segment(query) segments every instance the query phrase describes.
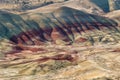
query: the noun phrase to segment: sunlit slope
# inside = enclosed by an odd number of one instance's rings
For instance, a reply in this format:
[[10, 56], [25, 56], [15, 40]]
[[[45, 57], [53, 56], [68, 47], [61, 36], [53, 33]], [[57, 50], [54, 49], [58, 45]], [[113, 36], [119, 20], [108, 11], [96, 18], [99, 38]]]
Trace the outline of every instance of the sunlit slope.
[[109, 13], [105, 15], [105, 16], [115, 20], [119, 23], [120, 26], [120, 10], [116, 10], [116, 11], [109, 12]]
[[106, 28], [109, 30], [113, 30], [118, 31], [118, 29], [116, 28], [118, 24], [114, 21], [105, 17], [95, 15], [91, 14], [89, 14], [85, 12], [70, 8], [66, 7], [62, 7], [56, 10], [51, 13], [46, 14], [36, 13], [23, 14], [19, 15], [13, 14], [7, 12], [1, 11], [0, 14], [0, 37], [9, 39], [10, 40], [18, 44], [27, 44], [31, 45], [37, 44], [43, 42], [49, 41], [51, 42], [55, 40], [56, 40], [56, 38], [60, 39], [64, 41], [67, 41], [74, 42], [75, 37], [75, 33], [79, 33], [77, 34], [82, 35], [81, 33], [87, 33], [87, 31], [100, 30], [102, 31], [105, 27]]

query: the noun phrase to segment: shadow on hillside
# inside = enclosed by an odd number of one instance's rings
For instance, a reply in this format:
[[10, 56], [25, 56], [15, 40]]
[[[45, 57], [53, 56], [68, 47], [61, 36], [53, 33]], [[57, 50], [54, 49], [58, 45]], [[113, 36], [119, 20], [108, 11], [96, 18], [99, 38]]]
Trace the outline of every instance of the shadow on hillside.
[[104, 12], [109, 12], [109, 1], [107, 0], [91, 0], [91, 1], [101, 8]]

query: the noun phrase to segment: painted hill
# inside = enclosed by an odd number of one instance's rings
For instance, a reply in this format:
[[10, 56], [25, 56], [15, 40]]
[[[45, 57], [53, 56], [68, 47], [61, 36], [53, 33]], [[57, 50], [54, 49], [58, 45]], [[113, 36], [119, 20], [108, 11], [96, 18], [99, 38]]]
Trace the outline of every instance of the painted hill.
[[62, 41], [69, 42], [74, 42], [75, 38], [75, 34], [78, 33], [80, 36], [82, 33], [86, 33], [87, 31], [98, 30], [102, 30], [103, 28], [107, 28], [110, 30], [112, 29], [117, 30], [116, 25], [117, 27], [117, 23], [114, 21], [105, 17], [103, 17], [95, 15], [89, 14], [85, 12], [70, 8], [66, 7], [62, 7], [56, 10], [51, 13], [47, 14], [36, 13], [24, 14], [18, 15], [2, 11], [0, 13], [0, 37], [6, 38], [12, 41], [17, 44], [26, 44], [31, 45], [40, 44], [47, 41], [47, 42], [50, 41], [50, 42], [53, 41], [53, 42], [57, 39], [64, 40]]
[[[9, 12], [4, 10], [0, 11], [0, 80], [40, 80], [38, 79], [45, 80], [101, 80], [119, 80], [120, 78], [120, 40], [120, 27], [119, 10], [111, 12], [106, 15], [100, 15], [99, 13], [101, 9], [96, 9], [96, 5], [93, 5], [88, 2], [87, 5], [84, 3], [88, 1], [84, 0], [79, 1], [75, 0], [71, 0], [64, 3], [57, 3], [46, 6], [32, 10], [28, 10], [25, 12], [18, 13], [13, 12]], [[81, 2], [81, 1], [85, 1], [85, 2]], [[39, 0], [42, 1], [44, 0]]]

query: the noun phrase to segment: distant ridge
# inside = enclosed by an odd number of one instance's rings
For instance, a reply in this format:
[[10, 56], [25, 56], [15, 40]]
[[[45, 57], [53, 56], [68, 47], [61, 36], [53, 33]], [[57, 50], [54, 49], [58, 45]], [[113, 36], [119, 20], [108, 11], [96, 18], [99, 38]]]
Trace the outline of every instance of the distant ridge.
[[56, 3], [59, 3], [64, 2], [69, 0], [0, 0], [0, 9], [14, 10], [21, 11], [22, 10], [26, 10], [35, 9], [36, 8], [45, 6]]

